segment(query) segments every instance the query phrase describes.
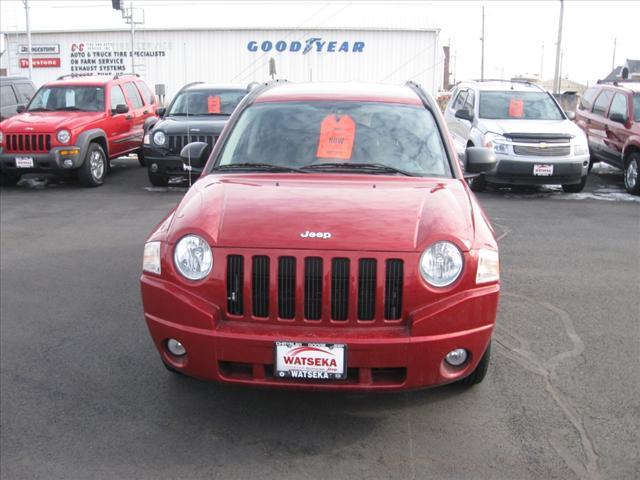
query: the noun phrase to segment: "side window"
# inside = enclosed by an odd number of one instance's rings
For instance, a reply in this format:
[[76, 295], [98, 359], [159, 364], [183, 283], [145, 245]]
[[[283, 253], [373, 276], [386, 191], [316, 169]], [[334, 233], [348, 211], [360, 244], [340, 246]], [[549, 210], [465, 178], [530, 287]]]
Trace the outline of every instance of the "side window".
[[452, 105], [452, 110], [456, 111], [462, 108], [466, 100], [467, 94], [468, 94], [468, 90], [460, 90], [455, 99]]
[[148, 87], [144, 82], [141, 81], [136, 83], [139, 89], [142, 94], [145, 104], [154, 104], [155, 102], [155, 97], [151, 92]]
[[131, 100], [132, 106], [135, 109], [141, 108], [143, 105], [142, 99], [135, 85], [131, 82], [127, 82], [123, 84], [123, 85], [129, 99]]
[[598, 92], [598, 87], [592, 87], [585, 91], [580, 101], [579, 108], [583, 110], [590, 110], [593, 105], [593, 102]]
[[626, 122], [629, 116], [628, 113], [628, 107], [627, 100], [626, 96], [620, 93], [616, 93], [611, 104], [609, 111], [609, 118], [611, 118], [612, 114], [616, 113], [622, 115]]
[[4, 107], [5, 106], [9, 106], [18, 104], [17, 98], [15, 94], [11, 85], [2, 85], [0, 88], [0, 105]]
[[603, 90], [596, 100], [593, 107], [593, 112], [602, 116], [605, 116], [608, 107], [610, 102], [613, 95], [611, 91], [607, 90]]
[[475, 94], [473, 90], [469, 90], [464, 107], [463, 108], [467, 109], [470, 113], [474, 114], [475, 100]]
[[115, 110], [118, 104], [125, 104], [126, 106], [126, 101], [122, 90], [119, 85], [113, 85], [111, 89], [110, 106], [110, 110]]
[[35, 92], [34, 88], [31, 84], [27, 83], [18, 83], [14, 85], [17, 89], [18, 95], [20, 98], [20, 102], [25, 104], [29, 102], [33, 96]]

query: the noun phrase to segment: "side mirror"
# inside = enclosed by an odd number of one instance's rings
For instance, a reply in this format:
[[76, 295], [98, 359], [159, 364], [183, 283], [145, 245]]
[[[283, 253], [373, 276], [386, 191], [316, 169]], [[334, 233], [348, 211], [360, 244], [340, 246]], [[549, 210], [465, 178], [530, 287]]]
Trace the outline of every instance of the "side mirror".
[[455, 112], [455, 117], [458, 118], [469, 121], [473, 121], [473, 114], [466, 109], [460, 109]]
[[482, 147], [468, 147], [465, 152], [465, 173], [469, 173], [473, 174], [486, 172], [492, 170], [496, 165], [496, 158], [494, 152], [490, 149]]
[[566, 115], [568, 119], [572, 121], [575, 120], [576, 116], [575, 112], [571, 111], [565, 111], [565, 115]]
[[183, 162], [197, 168], [203, 168], [208, 158], [207, 150], [208, 144], [204, 142], [192, 142], [183, 147], [180, 153], [180, 156]]
[[163, 117], [164, 116], [166, 112], [166, 108], [164, 107], [159, 107], [156, 109], [156, 113], [159, 117]]
[[125, 104], [118, 104], [114, 110], [111, 111], [115, 114], [124, 114], [129, 112], [129, 107]]
[[22, 104], [18, 105], [17, 106], [16, 111], [18, 114], [22, 113], [26, 111], [26, 105]]
[[621, 113], [613, 113], [608, 117], [611, 121], [623, 124], [623, 125], [626, 124], [627, 120]]

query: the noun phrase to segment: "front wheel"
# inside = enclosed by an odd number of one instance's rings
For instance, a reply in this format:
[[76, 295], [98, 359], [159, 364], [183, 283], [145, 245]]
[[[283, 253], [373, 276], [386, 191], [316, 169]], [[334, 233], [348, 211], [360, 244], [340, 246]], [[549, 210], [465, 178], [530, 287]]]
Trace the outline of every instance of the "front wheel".
[[586, 184], [587, 178], [586, 174], [583, 178], [582, 176], [580, 183], [576, 184], [564, 184], [563, 183], [562, 188], [565, 193], [577, 193], [581, 192]]
[[478, 176], [472, 179], [471, 178], [470, 184], [469, 184], [472, 191], [477, 192], [481, 192], [485, 190], [486, 189], [486, 185], [487, 183], [483, 175], [478, 175]]
[[459, 381], [460, 385], [470, 386], [475, 385], [481, 383], [484, 379], [487, 373], [490, 360], [491, 346], [490, 342], [483, 356], [473, 372], [470, 375]]
[[88, 149], [83, 163], [78, 172], [78, 179], [81, 185], [85, 187], [96, 187], [103, 184], [107, 168], [107, 160], [105, 152], [99, 144], [95, 143], [91, 143]]
[[169, 181], [169, 177], [166, 175], [162, 174], [152, 173], [149, 169], [148, 172], [148, 177], [150, 182], [153, 186], [160, 187], [164, 187], [168, 186]]
[[640, 179], [638, 173], [640, 165], [640, 153], [634, 152], [629, 155], [624, 168], [624, 178], [626, 191], [633, 195], [640, 195]]

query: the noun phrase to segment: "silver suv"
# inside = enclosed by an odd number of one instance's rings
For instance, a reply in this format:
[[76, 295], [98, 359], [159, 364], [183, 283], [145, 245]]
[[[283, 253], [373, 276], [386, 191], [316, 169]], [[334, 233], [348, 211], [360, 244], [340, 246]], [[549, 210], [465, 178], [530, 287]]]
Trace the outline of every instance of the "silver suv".
[[459, 156], [462, 158], [467, 147], [488, 147], [494, 150], [497, 160], [496, 168], [471, 180], [471, 188], [475, 191], [482, 191], [488, 182], [498, 184], [523, 185], [561, 184], [564, 192], [580, 192], [585, 185], [589, 166], [589, 151], [586, 137], [583, 131], [571, 121], [573, 114], [564, 112], [551, 94], [542, 88], [529, 82], [492, 80], [481, 82], [463, 82], [456, 86], [445, 112], [445, 118]]

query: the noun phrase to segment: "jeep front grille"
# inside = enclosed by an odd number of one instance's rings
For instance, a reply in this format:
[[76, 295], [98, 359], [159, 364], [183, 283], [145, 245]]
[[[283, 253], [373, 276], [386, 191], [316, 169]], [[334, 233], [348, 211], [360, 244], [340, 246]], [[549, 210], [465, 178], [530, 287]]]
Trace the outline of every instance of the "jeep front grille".
[[216, 137], [211, 135], [191, 135], [190, 137], [187, 135], [178, 135], [168, 134], [168, 140], [169, 152], [173, 155], [179, 155], [183, 147], [189, 143], [196, 142], [204, 142], [208, 144], [206, 151], [207, 155], [210, 153], [216, 140]]
[[48, 152], [51, 148], [51, 134], [5, 134], [5, 152]]
[[[315, 323], [319, 325], [335, 324], [354, 325], [388, 321], [395, 323], [403, 319], [404, 260], [391, 258], [380, 260], [373, 258], [357, 258], [285, 255], [273, 257], [265, 255], [246, 256], [233, 254], [227, 256], [226, 275], [227, 313], [232, 317], [242, 317], [246, 320], [269, 320], [276, 323]], [[251, 309], [244, 307], [245, 298], [250, 300]], [[251, 272], [245, 272], [245, 265], [250, 265]]]

